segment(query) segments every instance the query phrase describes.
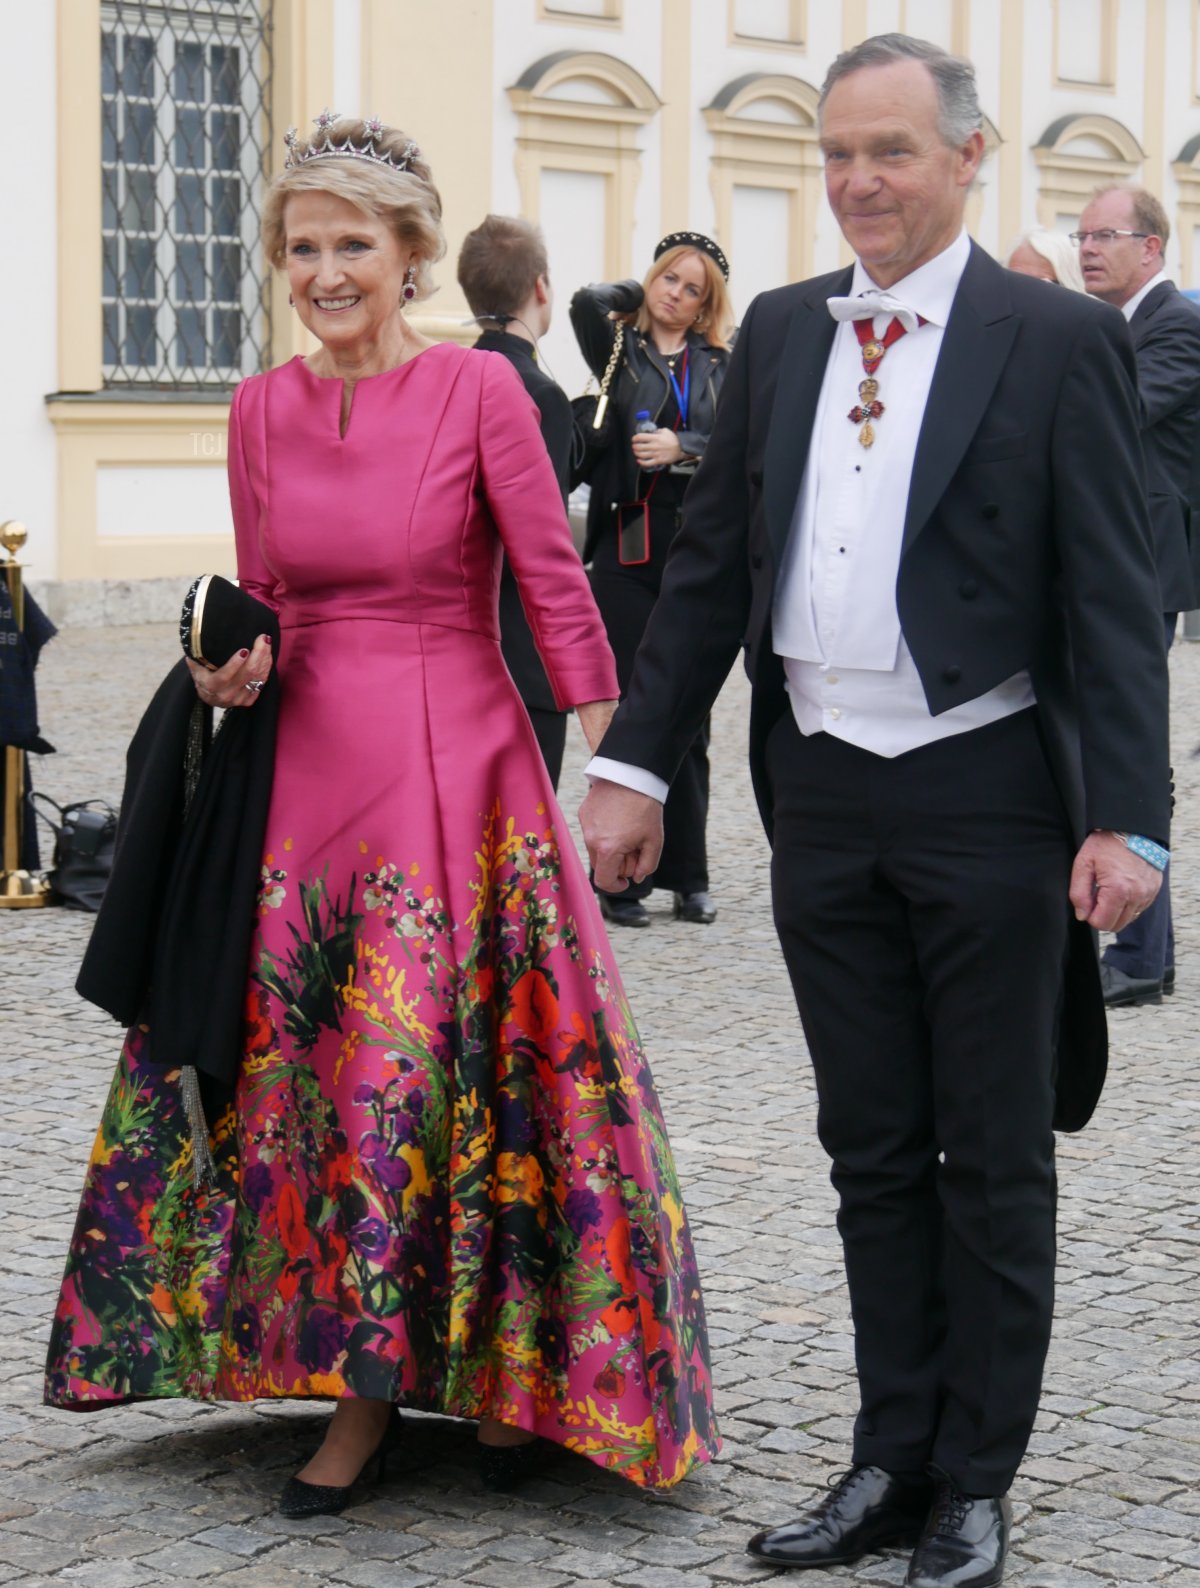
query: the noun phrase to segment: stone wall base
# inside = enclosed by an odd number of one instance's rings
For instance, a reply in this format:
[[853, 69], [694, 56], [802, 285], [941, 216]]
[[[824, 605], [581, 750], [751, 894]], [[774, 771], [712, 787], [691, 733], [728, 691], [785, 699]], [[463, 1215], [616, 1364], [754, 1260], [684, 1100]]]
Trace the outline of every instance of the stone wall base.
[[187, 577], [155, 577], [135, 580], [96, 579], [64, 580], [30, 580], [28, 590], [58, 628], [177, 623], [184, 598], [191, 582]]

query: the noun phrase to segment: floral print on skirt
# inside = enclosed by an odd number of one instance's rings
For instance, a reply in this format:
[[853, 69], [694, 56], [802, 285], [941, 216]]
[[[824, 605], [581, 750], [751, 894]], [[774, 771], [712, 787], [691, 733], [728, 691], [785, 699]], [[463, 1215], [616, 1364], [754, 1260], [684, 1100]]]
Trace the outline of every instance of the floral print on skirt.
[[374, 854], [358, 839], [361, 869], [295, 873], [295, 842], [280, 833], [266, 856], [247, 1011], [246, 1046], [234, 1105], [212, 1124], [217, 1185], [196, 1193], [177, 1075], [147, 1062], [144, 1031], [129, 1032], [95, 1144], [48, 1352], [46, 1400], [76, 1410], [136, 1398], [374, 1397], [462, 1417], [495, 1416], [551, 1439], [642, 1485], [669, 1486], [717, 1450], [702, 1299], [687, 1222], [654, 1088], [587, 887], [572, 852], [565, 877], [553, 809], [539, 804], [528, 828], [495, 805], [482, 821], [477, 853], [456, 898], [444, 871], [426, 883], [418, 856]]

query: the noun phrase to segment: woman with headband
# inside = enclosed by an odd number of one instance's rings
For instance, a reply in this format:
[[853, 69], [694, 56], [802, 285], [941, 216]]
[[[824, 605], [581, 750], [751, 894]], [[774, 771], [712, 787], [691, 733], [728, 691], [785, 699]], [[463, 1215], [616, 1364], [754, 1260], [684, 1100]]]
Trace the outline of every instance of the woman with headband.
[[[696, 231], [670, 233], [659, 242], [645, 280], [589, 285], [575, 294], [569, 311], [579, 347], [598, 379], [609, 365], [619, 324], [625, 325], [620, 361], [609, 388], [613, 440], [593, 474], [584, 559], [592, 564], [592, 586], [613, 650], [622, 691], [660, 589], [666, 561], [679, 522], [685, 490], [707, 444], [726, 367], [733, 326], [726, 255], [713, 240]], [[658, 870], [642, 883], [630, 883], [626, 893], [599, 895], [602, 911], [613, 924], [645, 928], [651, 919], [643, 901], [655, 887], [673, 892], [675, 918], [703, 925], [715, 920], [716, 908], [709, 891], [706, 828], [709, 795], [708, 723], [681, 763], [664, 808], [665, 843]]]

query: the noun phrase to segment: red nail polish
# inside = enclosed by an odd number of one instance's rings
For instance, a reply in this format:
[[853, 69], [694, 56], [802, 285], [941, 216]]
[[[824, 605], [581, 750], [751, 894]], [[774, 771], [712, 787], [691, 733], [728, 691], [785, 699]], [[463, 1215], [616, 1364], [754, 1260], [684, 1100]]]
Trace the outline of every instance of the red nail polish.
[[240, 657], [244, 659], [248, 657], [250, 653], [248, 649], [243, 648], [238, 653]]
[[270, 647], [272, 644], [272, 638], [268, 635], [263, 635], [262, 637], [267, 646]]

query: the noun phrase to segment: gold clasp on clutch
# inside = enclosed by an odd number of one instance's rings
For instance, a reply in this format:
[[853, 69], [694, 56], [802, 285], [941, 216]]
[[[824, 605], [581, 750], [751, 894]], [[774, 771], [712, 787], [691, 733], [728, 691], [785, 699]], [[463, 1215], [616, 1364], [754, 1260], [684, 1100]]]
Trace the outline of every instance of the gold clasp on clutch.
[[592, 426], [593, 430], [602, 429], [609, 398], [607, 392], [602, 392], [598, 398]]

